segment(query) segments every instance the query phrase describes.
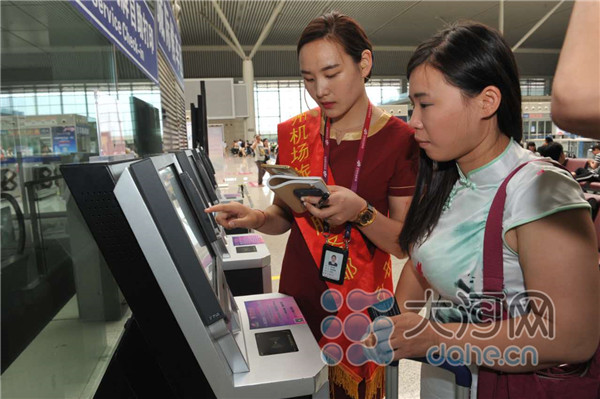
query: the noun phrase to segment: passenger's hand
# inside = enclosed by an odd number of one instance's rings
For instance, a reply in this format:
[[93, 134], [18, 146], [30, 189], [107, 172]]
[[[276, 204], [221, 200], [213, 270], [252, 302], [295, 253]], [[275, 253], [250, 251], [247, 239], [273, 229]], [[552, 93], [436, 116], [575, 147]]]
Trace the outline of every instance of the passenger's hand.
[[328, 186], [330, 193], [329, 199], [325, 203], [326, 207], [319, 209], [317, 206], [321, 197], [311, 196], [301, 198], [307, 210], [313, 215], [326, 221], [331, 225], [336, 226], [341, 225], [348, 221], [354, 221], [358, 215], [367, 205], [366, 201], [351, 190], [341, 186]]
[[[411, 358], [424, 357], [430, 348], [439, 345], [439, 334], [432, 326], [431, 322], [416, 313], [408, 312], [400, 315], [387, 318], [378, 318], [372, 324], [373, 332], [363, 341], [363, 345], [372, 349], [365, 351], [372, 360], [382, 364], [387, 364], [392, 360]], [[393, 351], [393, 357], [390, 352]]]
[[205, 209], [206, 213], [218, 212], [216, 219], [217, 223], [226, 228], [244, 228], [255, 229], [264, 224], [264, 214], [258, 210], [252, 209], [244, 205], [234, 201], [227, 204], [219, 204]]

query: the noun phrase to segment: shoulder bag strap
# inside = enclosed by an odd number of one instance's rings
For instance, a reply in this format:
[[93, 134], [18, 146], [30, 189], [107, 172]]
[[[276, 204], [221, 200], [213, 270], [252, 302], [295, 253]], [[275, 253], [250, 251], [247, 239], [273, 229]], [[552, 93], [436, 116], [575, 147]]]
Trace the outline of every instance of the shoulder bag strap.
[[546, 159], [536, 159], [524, 163], [518, 166], [508, 175], [500, 186], [492, 202], [486, 223], [484, 236], [483, 259], [483, 299], [481, 305], [481, 309], [485, 319], [490, 320], [502, 318], [506, 318], [506, 310], [501, 307], [504, 296], [503, 252], [502, 229], [503, 215], [506, 196], [506, 188], [512, 177], [526, 165], [532, 162], [543, 161], [565, 169], [562, 165]]

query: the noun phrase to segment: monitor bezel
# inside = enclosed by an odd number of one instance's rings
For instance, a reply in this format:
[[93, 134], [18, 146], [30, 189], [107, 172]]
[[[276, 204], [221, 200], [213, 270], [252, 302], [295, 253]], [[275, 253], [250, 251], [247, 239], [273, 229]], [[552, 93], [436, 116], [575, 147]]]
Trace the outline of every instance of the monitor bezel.
[[209, 172], [213, 174], [213, 175], [217, 173], [212, 162], [209, 157], [207, 151], [203, 148], [205, 147], [199, 146], [198, 151], [202, 157], [209, 170]]
[[214, 189], [216, 190], [218, 186], [215, 176], [215, 171], [206, 153], [201, 149], [196, 149], [194, 153], [199, 161], [203, 165], [206, 172], [209, 178]]
[[[175, 155], [183, 171], [188, 173], [195, 183], [196, 187], [200, 193], [206, 209], [212, 205], [211, 201], [211, 197], [207, 189], [203, 183], [200, 171], [192, 150], [188, 149], [175, 152]], [[221, 230], [213, 215], [211, 214], [206, 214], [208, 220], [217, 238], [221, 234]]]
[[[159, 171], [169, 167], [173, 167], [184, 195], [188, 195], [184, 189], [179, 175], [183, 172], [173, 154], [165, 154], [145, 159], [130, 166], [131, 175], [147, 207], [171, 257], [186, 287], [194, 305], [204, 324], [208, 326], [222, 319], [227, 320], [227, 312], [223, 309], [219, 300], [219, 290], [221, 274], [217, 266], [217, 260], [209, 242], [204, 243], [212, 258], [214, 270], [213, 286], [209, 280], [200, 261], [197, 257], [191, 242], [173, 206], [159, 175]], [[193, 209], [188, 198], [183, 198], [191, 209]], [[188, 221], [197, 224], [198, 220]], [[199, 230], [203, 229], [199, 223]]]
[[213, 179], [211, 179], [209, 174], [200, 157], [196, 151], [190, 150], [195, 163], [195, 167], [198, 172], [201, 179], [202, 186], [204, 187], [205, 191], [209, 195], [209, 199], [213, 205], [217, 205], [220, 201], [216, 191], [216, 185], [213, 185]]

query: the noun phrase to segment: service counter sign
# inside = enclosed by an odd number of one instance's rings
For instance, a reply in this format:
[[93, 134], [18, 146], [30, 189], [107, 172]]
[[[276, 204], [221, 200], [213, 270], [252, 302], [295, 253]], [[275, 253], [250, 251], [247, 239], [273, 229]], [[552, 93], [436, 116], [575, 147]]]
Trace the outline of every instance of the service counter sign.
[[177, 25], [171, 5], [169, 0], [156, 0], [157, 32], [159, 47], [168, 61], [177, 79], [178, 83], [183, 90], [184, 84], [181, 43], [180, 33]]
[[67, 126], [63, 127], [52, 127], [52, 136], [53, 142], [52, 144], [54, 153], [61, 154], [73, 153], [77, 152], [77, 147], [75, 130], [75, 126]]
[[69, 0], [73, 5], [114, 44], [119, 47], [124, 54], [153, 81], [158, 84], [158, 65], [155, 38], [155, 22], [151, 11], [144, 0]]

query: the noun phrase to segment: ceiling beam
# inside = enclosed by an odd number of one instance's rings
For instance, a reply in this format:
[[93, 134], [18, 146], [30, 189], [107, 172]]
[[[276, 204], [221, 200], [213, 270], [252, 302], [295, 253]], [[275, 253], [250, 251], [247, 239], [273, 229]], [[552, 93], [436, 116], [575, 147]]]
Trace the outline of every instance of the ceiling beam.
[[499, 9], [499, 19], [498, 28], [500, 33], [503, 34], [504, 34], [504, 0], [500, 0]]
[[[229, 51], [231, 47], [225, 46], [218, 46], [216, 45], [206, 46], [186, 45], [181, 47], [183, 52], [216, 52]], [[416, 48], [416, 46], [374, 46], [373, 49], [375, 53], [380, 52], [413, 52]], [[520, 48], [514, 51], [516, 54], [559, 54], [561, 49], [530, 48]], [[263, 45], [256, 51], [265, 52], [273, 51], [296, 52], [297, 49], [295, 45]], [[251, 46], [243, 46], [244, 51], [251, 51]]]
[[368, 34], [368, 38], [373, 36], [379, 31], [387, 26], [399, 17], [401, 16], [417, 5], [423, 1], [421, 0], [417, 1], [416, 1], [407, 7], [380, 26], [372, 31]]
[[521, 44], [527, 40], [552, 14], [566, 1], [562, 0], [555, 6], [535, 24], [512, 48], [513, 52], [519, 48]]
[[274, 24], [277, 18], [284, 6], [285, 0], [280, 0], [280, 1], [275, 8], [269, 19], [267, 23], [264, 27], [255, 45], [252, 49], [248, 58], [252, 59], [264, 41], [271, 31]]
[[[220, 30], [204, 13], [200, 12], [199, 14], [206, 20], [213, 29], [225, 42], [229, 47], [229, 49], [231, 49], [243, 59], [245, 59], [246, 56], [243, 50], [241, 50], [232, 42], [229, 39], [225, 34], [225, 33]], [[186, 46], [181, 46], [184, 47]]]
[[326, 13], [331, 12], [331, 7], [334, 2], [334, 0], [330, 0], [322, 9], [319, 15], [322, 15]]
[[226, 17], [222, 11], [216, 0], [211, 0], [211, 3], [225, 27], [230, 36], [231, 39], [237, 48], [241, 53], [244, 53], [243, 49], [238, 40]]

